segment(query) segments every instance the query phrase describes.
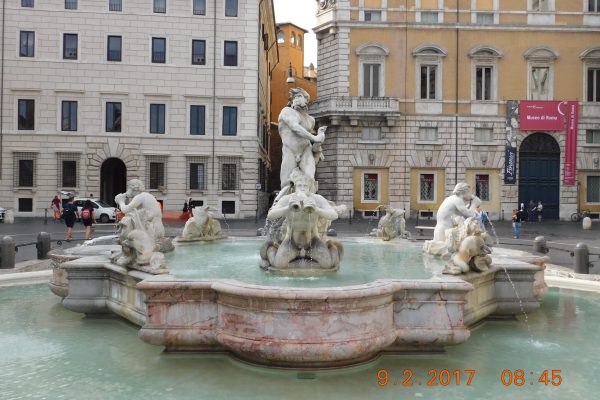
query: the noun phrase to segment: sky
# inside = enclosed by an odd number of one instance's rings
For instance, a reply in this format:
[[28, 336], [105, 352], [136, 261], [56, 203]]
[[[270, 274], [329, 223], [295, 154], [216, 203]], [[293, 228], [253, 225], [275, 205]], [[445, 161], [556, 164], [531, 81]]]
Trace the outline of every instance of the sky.
[[304, 65], [307, 66], [312, 62], [317, 67], [317, 46], [316, 37], [312, 30], [316, 24], [316, 18], [317, 2], [314, 0], [274, 0], [275, 18], [277, 23], [290, 22], [303, 28], [309, 31], [305, 36]]

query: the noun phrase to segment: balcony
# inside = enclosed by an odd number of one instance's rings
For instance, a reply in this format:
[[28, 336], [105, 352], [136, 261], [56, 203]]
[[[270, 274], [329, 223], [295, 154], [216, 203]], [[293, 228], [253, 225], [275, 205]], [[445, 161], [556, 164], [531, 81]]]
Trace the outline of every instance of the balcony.
[[310, 103], [309, 110], [310, 114], [316, 117], [326, 116], [331, 118], [335, 121], [343, 117], [349, 118], [352, 126], [357, 121], [356, 118], [367, 116], [384, 117], [388, 120], [388, 124], [393, 124], [393, 119], [399, 115], [399, 99], [390, 97], [347, 97], [331, 97], [318, 99]]

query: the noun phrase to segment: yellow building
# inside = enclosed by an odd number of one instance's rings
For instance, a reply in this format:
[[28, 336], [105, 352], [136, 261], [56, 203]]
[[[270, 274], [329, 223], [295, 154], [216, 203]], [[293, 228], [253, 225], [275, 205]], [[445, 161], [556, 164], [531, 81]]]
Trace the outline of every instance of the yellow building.
[[[578, 207], [600, 212], [600, 2], [587, 0], [324, 0], [319, 2], [316, 31], [319, 42], [319, 100], [310, 107], [321, 125], [329, 125], [325, 149], [326, 159], [317, 170], [321, 193], [337, 203], [352, 204], [356, 213], [369, 214], [380, 204], [391, 204], [411, 211], [436, 209], [458, 181], [467, 181], [483, 201], [483, 206], [493, 218], [507, 218], [519, 202], [543, 201], [545, 217], [567, 219]], [[577, 184], [564, 184], [566, 130], [525, 128], [516, 115], [507, 115], [507, 108], [528, 100], [538, 101], [544, 107], [552, 101], [577, 101], [579, 114], [576, 152]], [[516, 180], [510, 184], [505, 174], [505, 151], [512, 146], [516, 149]], [[511, 119], [518, 120], [511, 128]]]
[[299, 87], [305, 89], [313, 101], [317, 95], [316, 72], [311, 63], [312, 69], [304, 67], [304, 36], [308, 31], [292, 23], [287, 22], [277, 24], [277, 45], [279, 56], [279, 63], [274, 67], [271, 77], [271, 133], [269, 143], [269, 150], [271, 165], [269, 173], [269, 184], [268, 191], [272, 192], [279, 190], [280, 186], [279, 178], [281, 161], [281, 140], [277, 131], [278, 117], [280, 112], [288, 103], [289, 90], [294, 87]]

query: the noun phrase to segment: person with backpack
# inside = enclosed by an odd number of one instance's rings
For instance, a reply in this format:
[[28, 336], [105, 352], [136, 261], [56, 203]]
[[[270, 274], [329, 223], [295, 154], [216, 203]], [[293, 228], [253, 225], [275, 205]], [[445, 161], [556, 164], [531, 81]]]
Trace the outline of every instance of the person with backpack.
[[67, 234], [67, 241], [72, 241], [72, 233], [74, 224], [78, 216], [77, 206], [74, 203], [74, 197], [70, 196], [67, 203], [63, 207], [63, 216], [67, 229], [66, 236]]
[[82, 222], [85, 227], [85, 239], [90, 241], [91, 237], [91, 232], [92, 224], [96, 223], [94, 215], [94, 209], [92, 204], [90, 200], [86, 200], [83, 207], [81, 211], [81, 218]]

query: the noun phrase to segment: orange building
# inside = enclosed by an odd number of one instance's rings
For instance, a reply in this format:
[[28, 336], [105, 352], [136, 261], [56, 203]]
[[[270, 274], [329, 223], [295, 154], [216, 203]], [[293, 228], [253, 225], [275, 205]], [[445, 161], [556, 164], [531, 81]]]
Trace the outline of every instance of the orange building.
[[279, 175], [281, 162], [281, 140], [278, 134], [278, 117], [280, 112], [287, 104], [290, 89], [294, 87], [303, 88], [310, 96], [311, 100], [315, 99], [317, 95], [316, 72], [314, 66], [304, 67], [304, 36], [308, 31], [292, 23], [279, 23], [277, 27], [277, 42], [279, 54], [279, 62], [274, 68], [271, 75], [271, 131], [269, 143], [269, 157], [271, 164], [269, 176], [269, 184], [267, 190], [272, 192], [280, 189]]

